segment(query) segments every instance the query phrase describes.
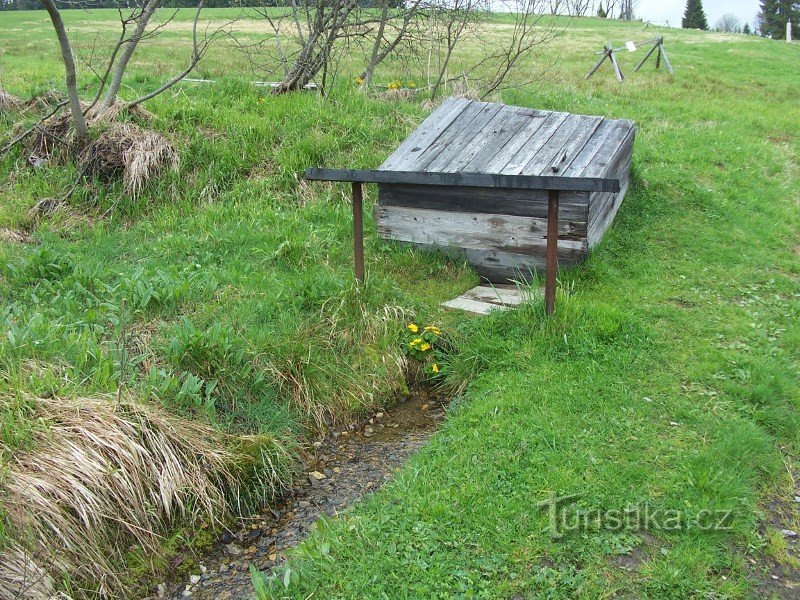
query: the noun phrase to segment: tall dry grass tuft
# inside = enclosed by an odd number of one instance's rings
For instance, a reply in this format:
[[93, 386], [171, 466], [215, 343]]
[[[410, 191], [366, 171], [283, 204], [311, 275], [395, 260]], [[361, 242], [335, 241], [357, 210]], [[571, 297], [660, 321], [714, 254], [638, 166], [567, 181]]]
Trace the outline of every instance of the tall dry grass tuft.
[[162, 134], [144, 129], [132, 123], [112, 123], [87, 150], [84, 159], [88, 174], [105, 179], [115, 178], [121, 175], [126, 193], [135, 199], [149, 181], [167, 170], [176, 170], [179, 163], [178, 154], [170, 142]]
[[155, 406], [103, 397], [70, 399], [60, 398], [34, 400], [36, 417], [47, 425], [35, 433], [31, 449], [16, 452], [0, 447], [0, 454], [6, 457], [0, 492], [8, 529], [6, 538], [19, 540], [19, 545], [6, 546], [0, 559], [0, 597], [40, 597], [65, 575], [76, 584], [111, 598], [124, 595], [119, 574], [125, 553], [133, 543], [157, 553], [162, 535], [177, 523], [205, 520], [214, 523], [231, 513], [231, 498], [238, 498], [242, 470], [230, 439], [208, 426], [172, 416]]
[[81, 165], [82, 171], [86, 174], [106, 180], [122, 178], [126, 193], [136, 199], [149, 180], [168, 170], [176, 170], [179, 164], [178, 153], [168, 139], [161, 134], [122, 119], [131, 117], [140, 122], [149, 122], [153, 117], [152, 113], [141, 107], [127, 108], [122, 105], [114, 105], [101, 113], [83, 103], [88, 125], [92, 128], [97, 128], [100, 134], [86, 145], [76, 146], [73, 142], [73, 132], [70, 112], [65, 112], [51, 117], [42, 122], [28, 144], [28, 150], [31, 154], [57, 162], [75, 158]]
[[5, 112], [16, 111], [22, 108], [23, 104], [21, 100], [15, 96], [1, 89], [0, 90], [0, 113]]

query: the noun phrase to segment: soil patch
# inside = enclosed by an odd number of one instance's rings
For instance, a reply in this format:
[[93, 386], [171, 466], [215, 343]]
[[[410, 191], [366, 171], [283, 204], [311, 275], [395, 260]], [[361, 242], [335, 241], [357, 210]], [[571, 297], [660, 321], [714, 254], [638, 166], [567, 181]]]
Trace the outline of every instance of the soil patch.
[[792, 489], [784, 490], [781, 496], [772, 498], [762, 505], [765, 517], [759, 528], [760, 535], [764, 537], [775, 536], [782, 540], [781, 544], [771, 552], [762, 552], [757, 555], [747, 556], [749, 574], [754, 583], [754, 589], [757, 597], [780, 599], [800, 599], [800, 480], [796, 469], [787, 465], [793, 483]]

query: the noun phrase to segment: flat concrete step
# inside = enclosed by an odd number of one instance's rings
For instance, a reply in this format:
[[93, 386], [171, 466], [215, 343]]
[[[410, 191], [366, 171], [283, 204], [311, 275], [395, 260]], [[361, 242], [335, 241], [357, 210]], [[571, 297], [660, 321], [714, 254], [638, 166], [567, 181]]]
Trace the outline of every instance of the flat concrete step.
[[498, 285], [494, 286], [480, 285], [465, 292], [459, 296], [441, 304], [447, 308], [461, 310], [477, 314], [484, 315], [493, 310], [500, 310], [519, 305], [529, 297], [530, 293], [528, 288], [520, 288], [514, 285]]

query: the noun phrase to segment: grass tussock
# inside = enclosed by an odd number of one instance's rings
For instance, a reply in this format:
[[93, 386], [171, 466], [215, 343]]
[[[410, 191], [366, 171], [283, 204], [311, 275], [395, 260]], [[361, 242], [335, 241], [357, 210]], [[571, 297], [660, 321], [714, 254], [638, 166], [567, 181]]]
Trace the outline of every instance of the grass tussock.
[[[0, 597], [41, 597], [53, 594], [53, 583], [66, 574], [76, 585], [89, 581], [101, 595], [119, 596], [122, 584], [117, 570], [132, 543], [157, 553], [161, 536], [178, 522], [217, 521], [229, 513], [230, 499], [238, 497], [236, 490], [240, 478], [238, 452], [230, 450], [224, 435], [205, 425], [169, 415], [155, 406], [106, 397], [37, 399], [33, 403], [34, 418], [45, 424], [34, 433], [28, 449], [14, 452], [4, 446], [5, 470], [1, 486], [9, 540], [19, 540], [4, 547], [0, 564]], [[248, 453], [264, 458], [266, 444], [260, 443], [257, 452], [251, 448]], [[261, 474], [275, 488], [272, 471]]]
[[64, 100], [65, 97], [63, 93], [57, 90], [48, 90], [48, 91], [32, 96], [29, 100], [24, 103], [24, 110], [42, 111], [46, 111], [55, 107]]
[[104, 180], [122, 179], [126, 193], [135, 198], [151, 179], [170, 169], [176, 169], [179, 163], [178, 153], [168, 139], [159, 133], [147, 129], [128, 120], [133, 119], [147, 124], [152, 118], [152, 113], [138, 106], [130, 109], [118, 104], [100, 112], [86, 104], [82, 104], [90, 131], [100, 131], [99, 135], [84, 144], [75, 144], [71, 113], [67, 111], [45, 119], [37, 129], [28, 146], [28, 153], [58, 164], [72, 159], [82, 164], [84, 173]]
[[99, 136], [87, 149], [84, 159], [88, 174], [103, 179], [114, 179], [121, 177], [127, 194], [135, 199], [150, 180], [168, 170], [176, 170], [179, 163], [179, 157], [174, 147], [164, 136], [156, 132], [150, 131], [131, 123], [114, 123]]
[[0, 227], [0, 242], [13, 243], [23, 243], [29, 241], [28, 236], [21, 232], [8, 228]]
[[16, 111], [21, 108], [23, 104], [21, 100], [15, 96], [5, 91], [0, 89], [0, 112], [5, 112]]

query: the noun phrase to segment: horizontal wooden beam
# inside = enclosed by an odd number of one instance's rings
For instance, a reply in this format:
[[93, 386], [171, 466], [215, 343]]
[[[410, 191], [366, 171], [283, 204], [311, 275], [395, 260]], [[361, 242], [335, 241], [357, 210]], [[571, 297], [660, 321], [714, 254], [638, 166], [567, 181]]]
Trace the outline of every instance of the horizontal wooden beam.
[[620, 188], [620, 180], [613, 178], [518, 175], [461, 172], [455, 173], [377, 170], [359, 170], [310, 168], [305, 171], [305, 178], [311, 180], [347, 182], [401, 184], [432, 186], [454, 186], [517, 189], [601, 192], [618, 192]]

